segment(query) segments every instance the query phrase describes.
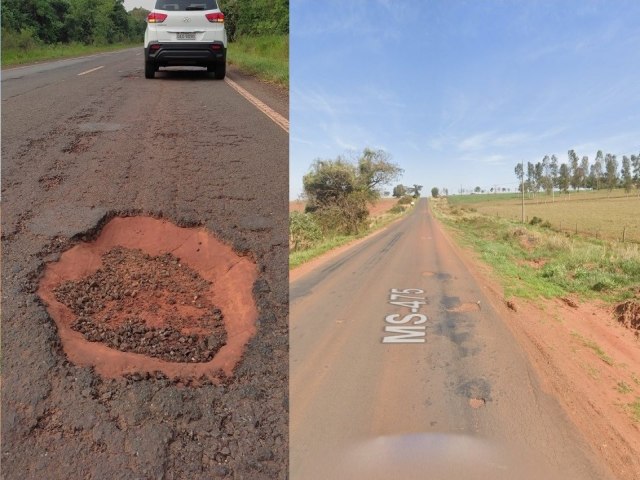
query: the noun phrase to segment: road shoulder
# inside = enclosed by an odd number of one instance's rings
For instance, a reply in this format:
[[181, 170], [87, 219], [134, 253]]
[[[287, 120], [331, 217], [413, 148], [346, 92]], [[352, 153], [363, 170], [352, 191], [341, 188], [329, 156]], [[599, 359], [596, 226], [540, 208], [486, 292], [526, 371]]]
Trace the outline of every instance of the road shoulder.
[[627, 405], [640, 393], [640, 351], [637, 338], [613, 319], [611, 307], [598, 302], [578, 304], [557, 299], [538, 299], [532, 302], [524, 299], [506, 300], [500, 281], [489, 267], [472, 251], [461, 247], [455, 239], [455, 235], [434, 218], [439, 229], [476, 280], [484, 287], [488, 298], [529, 358], [545, 391], [554, 396], [593, 449], [620, 479], [633, 480], [640, 474], [640, 425], [630, 417]]

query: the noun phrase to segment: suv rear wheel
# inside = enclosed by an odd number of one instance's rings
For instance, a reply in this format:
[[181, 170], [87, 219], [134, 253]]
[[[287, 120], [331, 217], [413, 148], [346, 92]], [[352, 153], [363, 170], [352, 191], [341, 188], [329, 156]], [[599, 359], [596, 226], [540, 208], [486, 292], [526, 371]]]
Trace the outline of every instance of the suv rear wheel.
[[145, 78], [149, 79], [153, 79], [155, 76], [156, 67], [154, 63], [153, 62], [145, 61]]
[[214, 78], [220, 80], [224, 79], [226, 74], [226, 62], [222, 61], [224, 62], [215, 63], [217, 64], [207, 66], [207, 71], [210, 73], [214, 73]]

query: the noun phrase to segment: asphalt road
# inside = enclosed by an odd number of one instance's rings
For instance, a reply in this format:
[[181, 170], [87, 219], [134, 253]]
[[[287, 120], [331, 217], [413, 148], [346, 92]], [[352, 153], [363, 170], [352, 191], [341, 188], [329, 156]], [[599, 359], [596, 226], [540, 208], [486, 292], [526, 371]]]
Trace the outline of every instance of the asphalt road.
[[534, 371], [496, 311], [490, 305], [481, 286], [472, 277], [428, 211], [426, 199], [421, 201], [409, 216], [292, 282], [290, 289], [290, 397], [291, 480], [307, 480], [333, 478], [356, 479], [552, 479], [604, 479], [611, 478], [553, 398], [543, 392]]
[[[144, 80], [141, 48], [2, 71], [2, 477], [6, 479], [120, 479], [286, 478], [288, 455], [287, 404], [288, 363], [287, 324], [288, 133], [223, 81], [216, 81], [202, 70], [162, 72], [153, 80]], [[53, 323], [35, 293], [43, 266], [113, 216], [140, 214], [165, 218], [181, 226], [204, 226], [243, 255], [250, 255], [258, 264], [259, 276], [252, 289], [259, 312], [258, 329], [232, 379], [222, 385], [207, 385], [197, 388], [181, 387], [161, 378], [103, 380], [90, 369], [77, 367], [66, 360]], [[287, 115], [287, 94], [242, 76], [231, 68], [230, 75], [278, 113]]]

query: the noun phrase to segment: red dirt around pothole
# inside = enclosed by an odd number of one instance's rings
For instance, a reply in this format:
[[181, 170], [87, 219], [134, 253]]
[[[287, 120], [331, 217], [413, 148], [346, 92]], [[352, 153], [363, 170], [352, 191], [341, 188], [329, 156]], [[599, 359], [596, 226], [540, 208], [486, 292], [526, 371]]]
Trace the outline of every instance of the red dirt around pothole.
[[255, 332], [256, 308], [252, 293], [257, 274], [255, 264], [245, 257], [241, 257], [202, 228], [180, 228], [166, 221], [143, 217], [114, 218], [107, 224], [95, 241], [79, 244], [62, 254], [59, 261], [47, 265], [39, 286], [38, 293], [57, 325], [64, 350], [70, 360], [77, 365], [94, 367], [101, 376], [112, 378], [128, 374], [161, 372], [173, 379], [198, 379], [204, 377], [219, 382], [220, 372], [229, 377], [242, 356], [247, 342]]

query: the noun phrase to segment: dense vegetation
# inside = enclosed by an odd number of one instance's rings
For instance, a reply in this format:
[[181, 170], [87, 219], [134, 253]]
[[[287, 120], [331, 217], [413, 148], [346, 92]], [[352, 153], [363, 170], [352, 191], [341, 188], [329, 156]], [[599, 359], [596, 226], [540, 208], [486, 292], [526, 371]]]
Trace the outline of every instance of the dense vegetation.
[[15, 48], [26, 50], [42, 44], [74, 43], [93, 44], [110, 44], [142, 39], [146, 25], [147, 10], [136, 8], [130, 12], [126, 11], [122, 0], [2, 0], [2, 50]]
[[243, 36], [288, 35], [289, 31], [289, 0], [219, 0], [220, 6], [225, 15], [225, 22], [228, 36], [231, 41]]

